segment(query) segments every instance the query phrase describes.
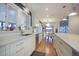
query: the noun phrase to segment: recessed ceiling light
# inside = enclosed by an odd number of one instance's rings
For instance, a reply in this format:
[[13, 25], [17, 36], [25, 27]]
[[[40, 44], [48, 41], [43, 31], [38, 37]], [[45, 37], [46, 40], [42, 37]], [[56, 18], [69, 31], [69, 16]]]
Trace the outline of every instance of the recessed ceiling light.
[[45, 8], [46, 11], [48, 11], [48, 8]]

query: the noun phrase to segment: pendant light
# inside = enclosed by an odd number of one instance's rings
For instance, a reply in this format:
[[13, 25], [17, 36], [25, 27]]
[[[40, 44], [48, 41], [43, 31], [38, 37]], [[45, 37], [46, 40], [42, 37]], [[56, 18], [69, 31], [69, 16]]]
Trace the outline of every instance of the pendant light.
[[71, 13], [70, 12], [68, 16], [73, 16], [77, 15], [76, 8], [77, 7], [72, 7], [71, 11], [70, 9]]

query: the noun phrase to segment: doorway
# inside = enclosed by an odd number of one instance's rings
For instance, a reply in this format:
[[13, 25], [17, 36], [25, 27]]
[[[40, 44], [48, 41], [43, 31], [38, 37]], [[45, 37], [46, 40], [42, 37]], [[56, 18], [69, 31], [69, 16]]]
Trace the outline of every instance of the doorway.
[[52, 25], [48, 23], [48, 24], [45, 25], [43, 29], [43, 36], [46, 42], [49, 43], [53, 43], [53, 36], [54, 30], [54, 26], [52, 26]]

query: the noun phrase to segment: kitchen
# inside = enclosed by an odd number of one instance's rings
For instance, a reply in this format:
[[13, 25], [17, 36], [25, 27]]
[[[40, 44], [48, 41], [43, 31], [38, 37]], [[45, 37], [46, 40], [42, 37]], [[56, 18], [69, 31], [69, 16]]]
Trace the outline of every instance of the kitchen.
[[[79, 27], [78, 29], [79, 21], [79, 6], [78, 8], [79, 4], [77, 3], [54, 3], [56, 4], [52, 3], [35, 3], [37, 4], [33, 3], [0, 3], [0, 57], [1, 55], [4, 56], [31, 56], [31, 55], [36, 49], [44, 38], [48, 43], [48, 41], [53, 44], [57, 54], [56, 56], [76, 56], [74, 55], [78, 56], [79, 54], [79, 48], [78, 44], [79, 40], [78, 41], [79, 37]], [[50, 39], [51, 34], [53, 39], [51, 41], [51, 37]], [[37, 38], [36, 40], [36, 36], [37, 34]], [[50, 34], [50, 36], [48, 35]]]

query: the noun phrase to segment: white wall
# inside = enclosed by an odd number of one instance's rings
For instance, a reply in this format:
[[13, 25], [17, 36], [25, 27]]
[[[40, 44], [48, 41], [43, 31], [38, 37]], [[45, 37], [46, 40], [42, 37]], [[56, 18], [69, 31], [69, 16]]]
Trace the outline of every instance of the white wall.
[[75, 16], [69, 17], [69, 23], [70, 33], [79, 34], [79, 15], [77, 16]]

